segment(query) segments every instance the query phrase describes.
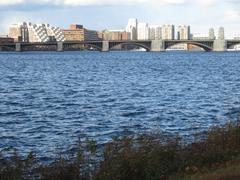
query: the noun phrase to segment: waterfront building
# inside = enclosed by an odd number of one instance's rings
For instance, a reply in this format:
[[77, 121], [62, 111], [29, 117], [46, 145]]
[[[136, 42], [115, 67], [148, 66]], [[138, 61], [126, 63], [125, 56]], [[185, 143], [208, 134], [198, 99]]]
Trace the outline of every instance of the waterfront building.
[[40, 25], [29, 23], [28, 22], [27, 28], [28, 26], [29, 42], [49, 42], [50, 40], [50, 38], [47, 33], [47, 29], [46, 29], [45, 25]]
[[210, 28], [209, 31], [209, 39], [211, 40], [215, 40], [216, 38], [214, 30], [214, 28]]
[[183, 25], [185, 26], [178, 26], [177, 39], [180, 40], [190, 40], [191, 39], [190, 36], [190, 26]]
[[158, 40], [162, 39], [162, 30], [161, 26], [156, 26], [158, 25], [154, 26], [150, 26], [149, 29], [149, 39], [152, 40]]
[[46, 24], [44, 25], [47, 31], [48, 36], [53, 39], [54, 39], [58, 42], [62, 42], [65, 41], [65, 37], [63, 31], [62, 32], [61, 28], [52, 26], [48, 24]]
[[100, 40], [99, 35], [99, 33], [97, 31], [85, 29], [82, 25], [72, 24], [69, 29], [64, 29], [62, 30], [66, 41], [91, 41]]
[[138, 23], [138, 30], [137, 28], [138, 38], [136, 39], [141, 40], [149, 40], [149, 28], [147, 23]]
[[59, 27], [55, 27], [48, 24], [36, 24], [29, 22], [30, 23], [22, 22], [24, 23], [15, 24], [11, 25], [9, 29], [9, 36], [14, 39], [15, 42], [47, 42], [54, 41], [61, 42], [65, 40], [64, 35], [63, 33]]
[[116, 41], [127, 40], [131, 40], [131, 33], [127, 32], [124, 30], [105, 30], [100, 34], [102, 34], [101, 38], [104, 40], [105, 40], [112, 41], [110, 40]]
[[126, 32], [129, 33], [130, 33], [130, 40], [137, 40], [138, 32], [137, 33], [138, 27], [138, 20], [134, 18], [132, 18], [128, 20], [128, 23], [126, 28]]
[[160, 26], [156, 26], [155, 31], [155, 40], [161, 40], [162, 38], [162, 27]]
[[174, 25], [163, 25], [162, 28], [162, 39], [165, 40], [174, 40], [175, 36], [175, 29]]
[[155, 40], [155, 28], [150, 26], [149, 29], [149, 39], [151, 40]]
[[26, 22], [22, 22], [24, 23], [14, 24], [10, 25], [9, 30], [9, 37], [13, 38], [14, 40], [14, 42], [29, 42], [29, 37], [27, 24]]
[[225, 34], [224, 29], [225, 28], [221, 27], [219, 28], [218, 37], [219, 40], [224, 40], [225, 38]]

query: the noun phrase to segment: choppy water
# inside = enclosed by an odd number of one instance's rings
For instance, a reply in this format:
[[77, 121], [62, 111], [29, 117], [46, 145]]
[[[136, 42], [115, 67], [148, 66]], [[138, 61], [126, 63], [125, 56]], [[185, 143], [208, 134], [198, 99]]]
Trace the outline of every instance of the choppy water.
[[240, 110], [240, 53], [192, 53], [188, 52], [170, 53], [116, 52], [109, 53], [87, 52], [67, 52], [63, 53], [0, 53], [0, 148], [13, 146], [24, 152], [31, 150], [41, 154], [54, 153], [57, 146], [69, 145], [77, 140], [78, 136], [83, 133], [96, 139], [100, 144], [108, 141], [112, 136], [158, 130], [163, 130], [175, 133], [188, 134], [196, 130], [204, 130], [212, 125], [226, 122], [228, 116], [235, 117]]

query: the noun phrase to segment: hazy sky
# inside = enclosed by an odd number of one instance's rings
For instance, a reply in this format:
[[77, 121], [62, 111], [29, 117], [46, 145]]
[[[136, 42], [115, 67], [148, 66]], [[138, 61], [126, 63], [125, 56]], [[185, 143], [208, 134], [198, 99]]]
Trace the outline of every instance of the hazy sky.
[[128, 18], [136, 17], [140, 21], [147, 22], [154, 25], [159, 24], [191, 25], [192, 32], [195, 33], [207, 34], [210, 27], [214, 27], [217, 31], [218, 26], [225, 26], [227, 36], [240, 35], [240, 0], [0, 0], [0, 31], [2, 34], [7, 32], [8, 27], [10, 24], [24, 21], [32, 21], [38, 23], [48, 23], [65, 28], [69, 26], [69, 24], [74, 23], [82, 24], [87, 28], [100, 30], [105, 29], [118, 29], [125, 28]]

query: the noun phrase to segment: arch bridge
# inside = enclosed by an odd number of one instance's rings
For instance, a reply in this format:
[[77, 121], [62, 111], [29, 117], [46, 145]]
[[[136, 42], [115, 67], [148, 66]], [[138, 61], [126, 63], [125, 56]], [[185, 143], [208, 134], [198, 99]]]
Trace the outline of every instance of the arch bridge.
[[0, 50], [14, 50], [19, 52], [24, 51], [30, 50], [35, 51], [35, 50], [64, 51], [75, 49], [77, 50], [90, 48], [91, 49], [105, 52], [113, 50], [115, 47], [123, 45], [130, 45], [143, 48], [147, 51], [154, 51], [158, 52], [163, 51], [175, 45], [180, 44], [189, 44], [197, 46], [202, 48], [206, 51], [225, 51], [235, 45], [240, 44], [240, 40], [139, 40], [133, 41], [129, 40], [125, 41], [72, 41], [58, 42], [36, 43], [16, 43], [0, 44]]

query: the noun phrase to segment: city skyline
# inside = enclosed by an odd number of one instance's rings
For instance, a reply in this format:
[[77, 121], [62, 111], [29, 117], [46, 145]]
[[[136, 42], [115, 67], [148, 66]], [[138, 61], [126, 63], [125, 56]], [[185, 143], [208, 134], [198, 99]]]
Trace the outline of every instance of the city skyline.
[[240, 32], [240, 16], [238, 10], [240, 6], [239, 2], [235, 0], [224, 0], [226, 1], [214, 0], [209, 1], [204, 0], [200, 1], [178, 0], [162, 0], [158, 1], [154, 0], [146, 1], [147, 0], [115, 1], [106, 0], [99, 2], [94, 0], [90, 1], [78, 0], [59, 0], [51, 1], [47, 0], [42, 2], [19, 0], [8, 1], [4, 0], [0, 0], [1, 17], [0, 22], [0, 32], [4, 33], [8, 32], [6, 27], [13, 23], [24, 21], [32, 21], [40, 23], [45, 22], [64, 28], [66, 28], [69, 24], [76, 23], [84, 24], [87, 28], [99, 30], [108, 29], [124, 29], [129, 18], [134, 17], [138, 18], [142, 22], [147, 22], [154, 25], [162, 24], [191, 25], [192, 32], [195, 33], [207, 34], [209, 28], [213, 27], [216, 31], [221, 26], [225, 27], [226, 35], [227, 38], [235, 36], [239, 36]]

